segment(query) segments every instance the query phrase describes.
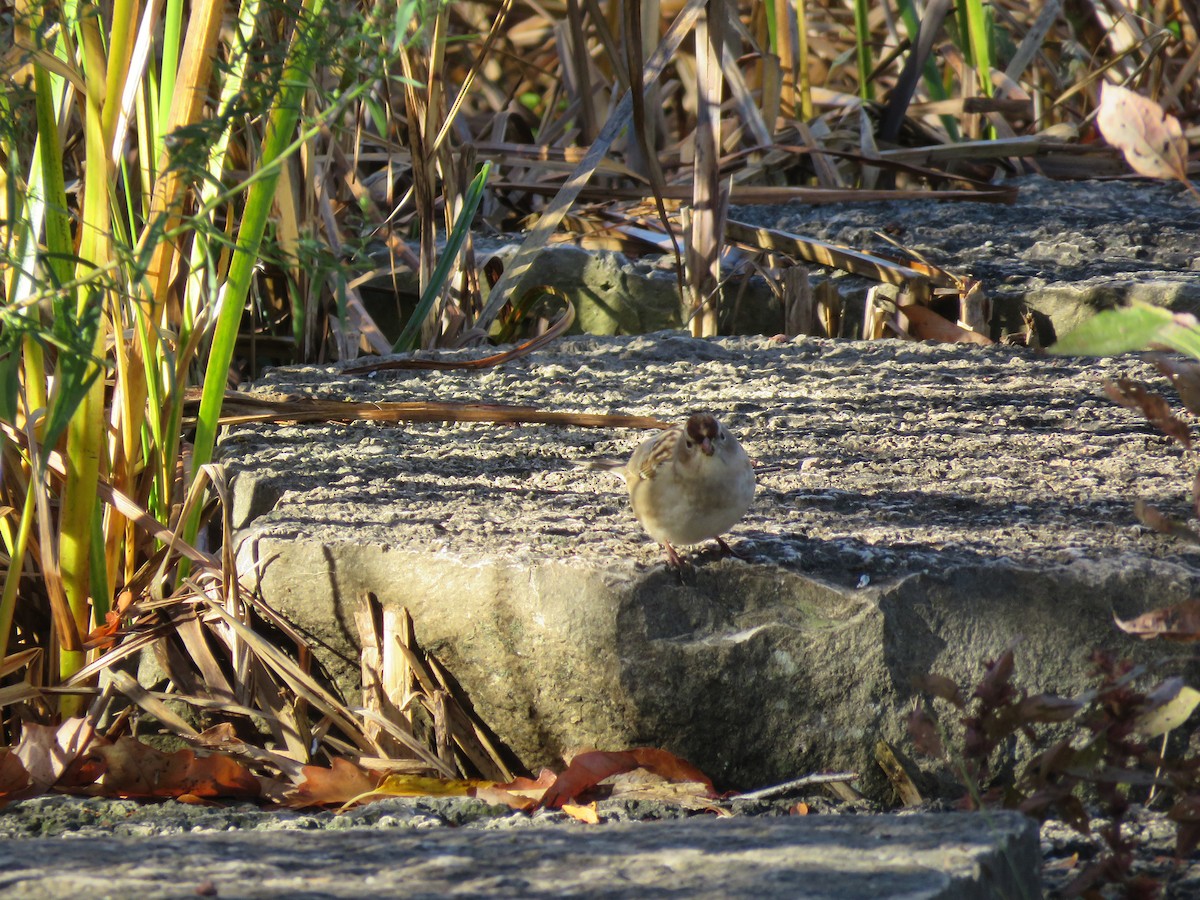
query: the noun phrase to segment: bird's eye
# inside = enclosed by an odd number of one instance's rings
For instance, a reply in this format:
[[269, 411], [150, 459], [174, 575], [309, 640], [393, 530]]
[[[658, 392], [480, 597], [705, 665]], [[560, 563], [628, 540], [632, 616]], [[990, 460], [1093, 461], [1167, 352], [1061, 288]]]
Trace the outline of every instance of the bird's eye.
[[694, 442], [688, 439], [685, 443], [687, 449], [691, 450], [694, 446]]

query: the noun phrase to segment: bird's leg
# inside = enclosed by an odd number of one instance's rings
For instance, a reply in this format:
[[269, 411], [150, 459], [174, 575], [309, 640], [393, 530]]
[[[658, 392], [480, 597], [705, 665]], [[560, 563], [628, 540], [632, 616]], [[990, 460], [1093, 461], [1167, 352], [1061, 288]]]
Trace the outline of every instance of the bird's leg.
[[681, 569], [683, 565], [683, 560], [670, 542], [663, 541], [663, 546], [666, 552], [669, 565], [676, 569]]
[[743, 560], [747, 558], [731, 548], [720, 536], [715, 538], [723, 554]]

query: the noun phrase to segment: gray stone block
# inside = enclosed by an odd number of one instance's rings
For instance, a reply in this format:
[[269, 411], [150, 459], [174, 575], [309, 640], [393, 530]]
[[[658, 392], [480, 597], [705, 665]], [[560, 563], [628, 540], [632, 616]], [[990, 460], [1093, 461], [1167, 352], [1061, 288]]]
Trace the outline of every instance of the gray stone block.
[[1015, 900], [1040, 897], [1037, 824], [1015, 813], [986, 814], [695, 820], [621, 825], [480, 830], [349, 829], [315, 832], [280, 831], [174, 835], [146, 838], [33, 839], [0, 844], [0, 890], [7, 900], [53, 900], [68, 896], [170, 900], [206, 895], [227, 898], [512, 898], [519, 897], [634, 898], [654, 897], [867, 900], [884, 897], [908, 900]]
[[681, 576], [669, 571], [630, 513], [620, 481], [575, 463], [629, 452], [643, 435], [570, 428], [419, 424], [254, 425], [230, 430], [220, 454], [233, 476], [239, 567], [271, 604], [321, 641], [323, 659], [351, 690], [358, 678], [352, 611], [364, 590], [411, 610], [421, 644], [439, 655], [463, 685], [483, 719], [533, 768], [573, 749], [660, 746], [684, 755], [726, 787], [751, 788], [830, 768], [860, 771], [868, 794], [887, 793], [872, 757], [877, 739], [907, 748], [904, 720], [914, 701], [913, 676], [935, 671], [974, 684], [985, 661], [1017, 640], [1017, 680], [1031, 690], [1081, 691], [1088, 683], [1094, 646], [1146, 661], [1163, 652], [1114, 631], [1112, 618], [1187, 599], [1200, 587], [1197, 551], [1136, 524], [1131, 505], [1140, 497], [1185, 516], [1193, 473], [1180, 448], [1101, 392], [1104, 377], [1154, 377], [1143, 361], [1055, 359], [1005, 349], [743, 338], [708, 342], [664, 333], [647, 337], [575, 339], [496, 371], [391, 373], [368, 379], [317, 366], [270, 371], [258, 388], [288, 393], [359, 400], [470, 400], [538, 405], [545, 409], [642, 414], [676, 420], [695, 410], [713, 410], [742, 439], [752, 457], [782, 470], [760, 476], [756, 503], [728, 538], [746, 560], [722, 559], [702, 548]]

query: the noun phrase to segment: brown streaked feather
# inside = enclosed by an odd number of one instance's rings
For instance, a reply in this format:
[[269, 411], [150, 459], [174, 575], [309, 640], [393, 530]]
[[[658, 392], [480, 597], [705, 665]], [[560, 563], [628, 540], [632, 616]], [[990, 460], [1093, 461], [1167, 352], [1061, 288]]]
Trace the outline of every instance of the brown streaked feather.
[[678, 443], [683, 433], [683, 429], [678, 425], [663, 432], [656, 440], [653, 448], [642, 462], [638, 469], [638, 474], [641, 479], [648, 479], [653, 478], [660, 467], [671, 460], [675, 456]]

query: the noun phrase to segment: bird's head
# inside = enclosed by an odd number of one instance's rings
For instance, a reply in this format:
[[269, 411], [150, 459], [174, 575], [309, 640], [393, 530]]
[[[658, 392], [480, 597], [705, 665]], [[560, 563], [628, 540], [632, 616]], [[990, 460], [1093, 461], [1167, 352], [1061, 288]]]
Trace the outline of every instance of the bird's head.
[[684, 437], [686, 450], [698, 449], [706, 456], [712, 456], [716, 450], [717, 444], [724, 439], [724, 434], [719, 422], [711, 414], [694, 414], [687, 420]]

